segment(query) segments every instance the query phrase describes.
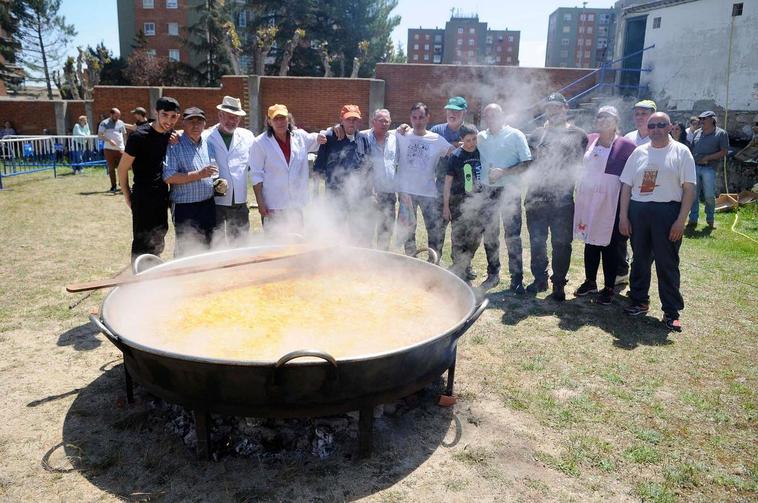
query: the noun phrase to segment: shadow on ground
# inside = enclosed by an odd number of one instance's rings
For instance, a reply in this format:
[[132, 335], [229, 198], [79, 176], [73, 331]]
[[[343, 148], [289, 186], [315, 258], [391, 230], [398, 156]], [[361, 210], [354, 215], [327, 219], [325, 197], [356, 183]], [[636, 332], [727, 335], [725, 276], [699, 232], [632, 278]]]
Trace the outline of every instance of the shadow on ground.
[[613, 346], [622, 349], [630, 350], [642, 345], [667, 345], [673, 343], [668, 338], [669, 332], [661, 322], [651, 316], [630, 318], [622, 313], [625, 298], [617, 295], [612, 304], [605, 306], [592, 303], [590, 297], [574, 298], [570, 292], [566, 301], [562, 302], [528, 296], [512, 296], [506, 289], [488, 294], [490, 301], [489, 309], [497, 309], [503, 312], [501, 320], [503, 324], [514, 326], [529, 317], [554, 316], [559, 319], [558, 327], [563, 331], [574, 332], [585, 326], [595, 326], [613, 337]]
[[99, 331], [89, 322], [73, 328], [59, 335], [57, 346], [71, 346], [77, 351], [89, 351], [97, 348], [103, 343], [98, 337]]
[[285, 500], [320, 501], [354, 500], [376, 493], [398, 482], [427, 460], [437, 448], [454, 446], [460, 436], [460, 426], [451, 409], [440, 408], [434, 404], [436, 390], [422, 392], [417, 404], [404, 413], [382, 417], [374, 422], [374, 453], [370, 459], [357, 460], [357, 440], [352, 438], [336, 439], [334, 451], [324, 460], [309, 451], [266, 453], [246, 457], [228, 451], [216, 462], [201, 461], [171, 429], [160, 409], [154, 408], [152, 398], [137, 387], [136, 404], [124, 406], [123, 365], [109, 369], [80, 392], [68, 411], [63, 426], [63, 451], [75, 469], [101, 490], [126, 500], [154, 500], [162, 497], [172, 501], [202, 500], [211, 501]]

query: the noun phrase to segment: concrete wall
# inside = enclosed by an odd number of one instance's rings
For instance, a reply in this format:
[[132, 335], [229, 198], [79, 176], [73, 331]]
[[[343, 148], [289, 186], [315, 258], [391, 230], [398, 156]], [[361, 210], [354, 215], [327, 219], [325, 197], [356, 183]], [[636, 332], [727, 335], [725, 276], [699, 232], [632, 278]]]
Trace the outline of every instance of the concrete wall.
[[[699, 0], [646, 10], [647, 18], [645, 45], [655, 44], [655, 48], [644, 52], [642, 68], [650, 67], [653, 71], [642, 75], [641, 84], [650, 86], [652, 95], [662, 108], [672, 110], [721, 110], [725, 109], [747, 111], [758, 111], [758, 51], [756, 47], [756, 28], [758, 24], [758, 0], [743, 0], [743, 16], [731, 17], [733, 1], [715, 0]], [[733, 22], [731, 66], [728, 67], [730, 33]], [[654, 18], [661, 17], [660, 28], [653, 29]], [[729, 75], [729, 101], [727, 105], [727, 75]]]

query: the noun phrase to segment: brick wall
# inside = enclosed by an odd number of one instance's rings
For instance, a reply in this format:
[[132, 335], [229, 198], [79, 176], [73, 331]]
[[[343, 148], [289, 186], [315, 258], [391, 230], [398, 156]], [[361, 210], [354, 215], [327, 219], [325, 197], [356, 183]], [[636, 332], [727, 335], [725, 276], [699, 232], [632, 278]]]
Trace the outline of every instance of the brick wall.
[[11, 121], [18, 134], [32, 135], [35, 134], [41, 134], [43, 129], [47, 128], [50, 132], [55, 133], [56, 127], [55, 102], [47, 100], [15, 100], [5, 99], [0, 101], [0, 123], [4, 123], [6, 120]]
[[95, 132], [100, 121], [108, 116], [111, 108], [116, 107], [122, 112], [122, 119], [126, 122], [132, 122], [132, 115], [128, 112], [137, 107], [144, 107], [149, 113], [155, 103], [150, 103], [150, 87], [96, 86], [94, 90], [93, 115], [93, 119], [94, 125], [91, 125], [92, 132]]
[[[396, 64], [377, 64], [376, 77], [385, 81], [385, 107], [390, 110], [394, 124], [409, 121], [409, 112], [414, 103], [422, 101], [430, 107], [431, 118], [430, 125], [445, 121], [443, 108], [449, 96], [462, 95], [468, 100], [470, 113], [469, 120], [478, 123], [482, 108], [491, 102], [499, 102], [507, 113], [523, 110], [551, 92], [557, 90], [592, 71], [584, 69], [544, 68], [531, 68], [504, 66], [471, 66]], [[567, 98], [594, 85], [594, 78], [589, 78], [567, 94]]]
[[364, 117], [364, 127], [368, 127], [368, 116], [370, 79], [363, 79], [292, 77], [262, 77], [261, 82], [261, 97], [260, 102], [263, 108], [257, 113], [263, 118], [269, 106], [277, 103], [286, 105], [288, 109], [295, 117], [298, 126], [309, 131], [317, 131], [338, 122], [341, 108], [346, 104], [355, 104], [359, 106]]

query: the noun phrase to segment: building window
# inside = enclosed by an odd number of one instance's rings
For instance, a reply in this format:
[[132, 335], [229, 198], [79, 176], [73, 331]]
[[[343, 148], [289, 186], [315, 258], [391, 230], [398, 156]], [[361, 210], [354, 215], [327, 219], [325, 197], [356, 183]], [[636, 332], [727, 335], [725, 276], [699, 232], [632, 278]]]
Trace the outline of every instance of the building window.
[[155, 34], [155, 23], [149, 22], [147, 22], [143, 24], [143, 31], [145, 35], [146, 36], [154, 36]]
[[462, 51], [460, 50], [456, 50], [456, 56], [460, 56], [458, 57], [462, 56]]
[[566, 50], [561, 50], [560, 53], [560, 57], [563, 58], [567, 58], [568, 56], [568, 51]]
[[499, 56], [496, 57], [496, 62], [499, 63], [501, 62], [501, 57]]
[[441, 55], [434, 55], [433, 58], [433, 63], [440, 63], [441, 61]]
[[607, 39], [603, 38], [598, 38], [597, 43], [597, 48], [599, 49], [606, 48], [607, 46]]
[[169, 49], [168, 53], [168, 57], [169, 61], [173, 61], [176, 62], [180, 61], [180, 50], [178, 49]]
[[510, 42], [514, 42], [514, 36], [510, 35], [509, 37], [508, 35], [508, 41]]
[[512, 63], [512, 59], [510, 56], [506, 58], [506, 62], [508, 63]]
[[153, 57], [157, 56], [156, 55], [156, 50], [154, 49], [147, 49], [146, 52], [147, 55]]
[[416, 54], [413, 55], [413, 60], [416, 61], [418, 61], [418, 55]]
[[459, 34], [463, 34], [464, 32], [463, 28], [461, 27], [460, 26], [457, 30], [458, 35]]
[[414, 40], [418, 40], [419, 38], [419, 34], [414, 34]]
[[610, 15], [608, 14], [603, 14], [599, 16], [599, 23], [602, 24], [608, 24], [610, 20]]
[[434, 41], [436, 43], [441, 43], [442, 41], [442, 35], [437, 34], [436, 36], [435, 34]]
[[493, 42], [493, 37], [491, 36], [487, 36], [486, 39], [486, 43], [488, 44], [492, 44]]
[[502, 52], [502, 46], [497, 46], [497, 52]]
[[424, 50], [428, 51], [430, 49], [430, 45], [429, 44], [425, 44], [424, 46]]
[[586, 29], [586, 33], [588, 34], [592, 34], [593, 32], [593, 28], [592, 26], [588, 26]]
[[[584, 39], [578, 39], [578, 41], [577, 42], [579, 46], [583, 46], [584, 44]], [[568, 45], [567, 43], [566, 45]]]
[[468, 56], [474, 56], [474, 52], [473, 50], [469, 50], [468, 52]]
[[425, 54], [423, 58], [425, 62], [426, 61], [429, 61], [429, 55], [427, 54]]
[[653, 29], [659, 29], [661, 25], [661, 17], [657, 17], [653, 18]]
[[247, 12], [243, 10], [239, 13], [238, 18], [238, 27], [239, 27], [243, 28], [247, 26], [246, 22], [247, 20]]
[[561, 42], [561, 46], [564, 47], [568, 47], [570, 42], [569, 39], [562, 39]]
[[414, 44], [413, 48], [414, 50], [418, 50], [419, 48], [419, 44]]
[[580, 26], [578, 29], [578, 33], [583, 34], [585, 32], [585, 28], [584, 26]]
[[587, 19], [589, 22], [593, 22], [594, 20], [594, 14], [591, 13], [587, 15]]
[[586, 21], [586, 16], [585, 14], [581, 14], [580, 17], [580, 21]]
[[608, 28], [604, 26], [600, 26], [599, 28], [598, 26], [598, 33], [597, 31], [598, 36], [607, 36], [608, 32]]
[[741, 16], [742, 16], [743, 8], [743, 3], [742, 2], [733, 4], [732, 15], [732, 17]]
[[475, 33], [475, 29], [474, 28], [470, 28], [469, 31], [470, 34], [474, 34]]
[[179, 34], [179, 27], [178, 23], [174, 22], [170, 22], [172, 23], [168, 23], [168, 35], [173, 36], [178, 36]]
[[178, 0], [166, 0], [166, 8], [169, 9], [178, 9]]
[[514, 49], [510, 46], [508, 46], [507, 50], [508, 52], [512, 52], [513, 50]]
[[142, 0], [142, 5], [143, 9], [153, 9], [154, 7], [154, 0]]
[[473, 39], [469, 39], [468, 41], [468, 45], [470, 46], [474, 46], [475, 44], [475, 40]]
[[590, 58], [591, 56], [591, 51], [587, 50], [585, 51], [584, 52], [584, 57], [586, 58]]
[[456, 45], [463, 45], [463, 40], [461, 39], [457, 39], [456, 43], [458, 44]]
[[429, 40], [430, 39], [430, 35], [428, 34], [426, 34], [425, 37], [426, 40]]
[[569, 26], [563, 26], [563, 30], [562, 28], [563, 33], [569, 33], [571, 31]]
[[564, 14], [564, 21], [571, 21], [572, 17], [571, 14]]

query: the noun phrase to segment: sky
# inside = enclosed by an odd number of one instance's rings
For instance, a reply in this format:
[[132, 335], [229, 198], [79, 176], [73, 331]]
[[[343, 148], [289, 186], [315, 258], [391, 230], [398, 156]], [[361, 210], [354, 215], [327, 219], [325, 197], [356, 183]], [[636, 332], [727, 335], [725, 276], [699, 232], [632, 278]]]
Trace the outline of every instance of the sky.
[[[521, 41], [519, 57], [521, 66], [530, 67], [544, 67], [548, 17], [557, 7], [581, 7], [583, 2], [576, 0], [435, 0], [431, 2], [419, 0], [400, 0], [394, 13], [401, 16], [401, 24], [392, 32], [392, 40], [396, 47], [399, 41], [405, 48], [407, 41], [407, 29], [422, 27], [426, 28], [443, 27], [451, 14], [451, 9], [460, 8], [464, 14], [478, 14], [480, 21], [487, 22], [491, 29], [508, 29], [521, 31]], [[61, 11], [68, 23], [74, 24], [78, 32], [69, 53], [76, 56], [76, 46], [94, 46], [102, 41], [118, 57], [119, 50], [116, 0], [63, 0]], [[587, 8], [611, 8], [614, 0], [588, 0]]]

